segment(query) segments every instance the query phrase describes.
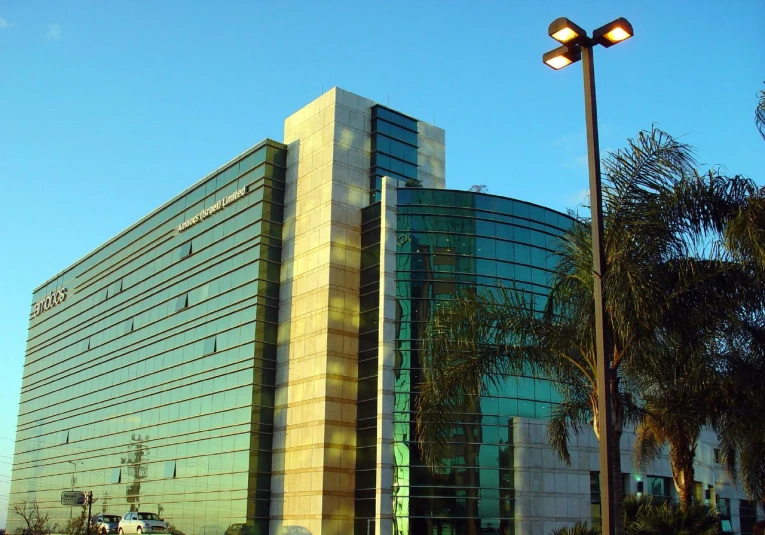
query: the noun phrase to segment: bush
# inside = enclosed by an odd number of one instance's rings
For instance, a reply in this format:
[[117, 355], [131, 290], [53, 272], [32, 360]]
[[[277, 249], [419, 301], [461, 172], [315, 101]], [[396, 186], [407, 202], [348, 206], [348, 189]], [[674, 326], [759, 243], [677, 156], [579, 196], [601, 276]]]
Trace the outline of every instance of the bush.
[[[654, 502], [652, 496], [626, 496], [624, 502], [624, 529], [625, 535], [718, 535], [720, 531], [720, 519], [718, 511], [712, 505], [702, 504], [694, 504], [684, 511], [680, 505], [664, 502]], [[601, 533], [600, 527], [596, 525], [590, 526], [585, 522], [578, 522], [572, 527], [559, 528], [551, 531], [549, 535], [597, 535]]]
[[555, 529], [550, 532], [550, 535], [600, 535], [601, 531], [600, 529], [594, 526], [589, 526], [587, 522], [580, 522], [575, 523], [573, 527], [564, 527]]

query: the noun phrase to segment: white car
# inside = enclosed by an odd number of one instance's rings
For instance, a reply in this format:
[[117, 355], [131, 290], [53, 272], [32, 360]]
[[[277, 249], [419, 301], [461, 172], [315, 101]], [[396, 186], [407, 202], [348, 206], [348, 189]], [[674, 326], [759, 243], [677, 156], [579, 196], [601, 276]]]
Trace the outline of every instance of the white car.
[[124, 514], [119, 522], [118, 534], [126, 534], [159, 533], [166, 533], [168, 530], [168, 524], [157, 515], [150, 512], [137, 512], [133, 511]]

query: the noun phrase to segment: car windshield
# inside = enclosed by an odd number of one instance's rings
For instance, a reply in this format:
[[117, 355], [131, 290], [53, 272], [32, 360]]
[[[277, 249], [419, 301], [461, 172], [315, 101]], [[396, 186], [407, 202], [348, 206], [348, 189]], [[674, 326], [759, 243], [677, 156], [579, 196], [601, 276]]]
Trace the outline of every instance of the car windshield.
[[114, 523], [118, 522], [120, 517], [116, 516], [112, 516], [106, 515], [101, 517], [101, 521], [103, 522]]
[[158, 516], [156, 514], [152, 513], [138, 513], [138, 519], [141, 520], [159, 520]]

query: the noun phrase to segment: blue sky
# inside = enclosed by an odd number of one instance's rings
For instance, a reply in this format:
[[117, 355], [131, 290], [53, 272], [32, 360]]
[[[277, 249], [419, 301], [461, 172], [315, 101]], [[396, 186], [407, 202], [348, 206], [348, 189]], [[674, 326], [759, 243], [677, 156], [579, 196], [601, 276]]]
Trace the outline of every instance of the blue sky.
[[696, 147], [700, 163], [765, 181], [765, 144], [753, 126], [753, 110], [765, 76], [765, 3], [755, 0], [532, 2], [508, 1], [350, 1], [218, 2], [189, 1], [31, 2], [0, 0], [0, 182], [4, 197], [0, 227], [5, 261], [0, 263], [0, 352], [7, 381], [0, 392], [0, 526], [4, 525], [31, 292], [37, 286], [232, 157], [266, 137], [281, 139], [284, 118], [332, 86], [339, 86], [447, 129], [447, 186], [459, 189], [486, 183], [490, 193], [515, 197], [559, 209], [577, 206], [586, 191], [587, 178], [581, 67], [577, 65], [556, 73], [542, 64], [541, 55], [556, 45], [547, 35], [547, 26], [554, 18], [565, 15], [589, 30], [620, 16], [631, 20], [636, 37], [616, 47], [595, 51], [602, 152], [624, 146], [626, 139], [654, 124]]

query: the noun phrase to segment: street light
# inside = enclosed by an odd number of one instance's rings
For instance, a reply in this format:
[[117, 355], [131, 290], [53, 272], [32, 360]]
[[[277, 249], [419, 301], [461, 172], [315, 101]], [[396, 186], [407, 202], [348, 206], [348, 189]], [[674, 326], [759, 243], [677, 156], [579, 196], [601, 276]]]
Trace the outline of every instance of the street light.
[[[611, 415], [611, 394], [609, 386], [610, 360], [606, 358], [605, 347], [609, 336], [603, 294], [604, 258], [602, 204], [602, 197], [593, 56], [592, 47], [599, 45], [610, 47], [633, 36], [634, 32], [630, 23], [624, 18], [617, 19], [595, 30], [591, 39], [585, 31], [567, 18], [561, 17], [552, 22], [548, 29], [548, 34], [563, 45], [543, 55], [543, 62], [557, 71], [582, 58], [584, 81], [585, 108], [591, 205], [595, 316], [598, 409], [599, 417], [601, 496], [601, 511], [603, 535], [613, 535], [616, 531], [616, 520], [614, 516], [613, 501], [614, 491], [621, 493], [621, 489], [614, 489], [612, 462], [614, 458], [614, 448]], [[617, 451], [615, 459], [620, 458]]]
[[[66, 462], [70, 462], [73, 466], [71, 478], [71, 490], [74, 491], [75, 481], [75, 473], [78, 462], [80, 465], [83, 462], [70, 460]], [[72, 510], [70, 507], [70, 520], [72, 517]]]

